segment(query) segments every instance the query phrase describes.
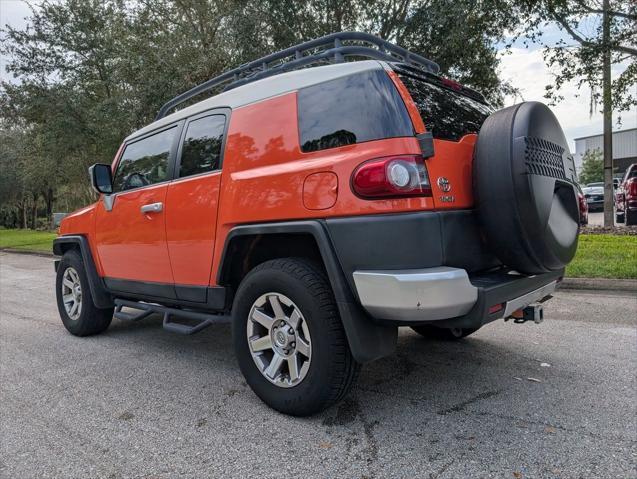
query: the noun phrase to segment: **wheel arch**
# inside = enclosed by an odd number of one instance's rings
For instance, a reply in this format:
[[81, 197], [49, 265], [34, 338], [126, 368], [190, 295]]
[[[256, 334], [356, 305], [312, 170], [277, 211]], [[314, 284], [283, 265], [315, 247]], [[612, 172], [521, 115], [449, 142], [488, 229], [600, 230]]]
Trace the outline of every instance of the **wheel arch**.
[[299, 252], [305, 252], [323, 268], [330, 283], [353, 356], [359, 362], [364, 363], [389, 355], [395, 351], [397, 336], [397, 327], [376, 324], [357, 302], [344, 275], [324, 223], [320, 219], [288, 222], [243, 225], [237, 226], [230, 231], [226, 239], [217, 278], [217, 284], [235, 287], [246, 272], [261, 262], [280, 257], [299, 256]]
[[[63, 256], [68, 250], [76, 250], [80, 255], [84, 264], [92, 298], [94, 303], [97, 308], [109, 308], [114, 306], [113, 300], [111, 296], [106, 290], [102, 280], [97, 271], [87, 238], [82, 235], [70, 235], [66, 236], [61, 236], [53, 240], [53, 253], [57, 256]], [[59, 260], [54, 263], [57, 271]]]

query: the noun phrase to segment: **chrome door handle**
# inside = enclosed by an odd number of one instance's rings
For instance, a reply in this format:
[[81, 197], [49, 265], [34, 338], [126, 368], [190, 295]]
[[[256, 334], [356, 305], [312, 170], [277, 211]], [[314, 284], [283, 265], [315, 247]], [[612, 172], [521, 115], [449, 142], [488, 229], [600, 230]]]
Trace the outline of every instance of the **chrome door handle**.
[[142, 214], [155, 213], [161, 212], [163, 209], [163, 203], [161, 202], [156, 202], [158, 203], [154, 203], [141, 206], [141, 212]]

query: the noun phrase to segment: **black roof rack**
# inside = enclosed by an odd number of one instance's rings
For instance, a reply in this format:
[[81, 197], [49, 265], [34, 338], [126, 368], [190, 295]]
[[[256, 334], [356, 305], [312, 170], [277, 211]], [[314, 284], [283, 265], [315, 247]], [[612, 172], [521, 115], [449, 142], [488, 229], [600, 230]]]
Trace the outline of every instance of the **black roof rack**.
[[[340, 32], [327, 35], [314, 40], [302, 43], [245, 64], [211, 79], [181, 94], [164, 104], [154, 120], [162, 119], [169, 110], [198, 95], [221, 85], [225, 84], [224, 91], [267, 77], [315, 64], [326, 63], [339, 63], [344, 61], [345, 57], [360, 57], [402, 63], [422, 71], [434, 74], [439, 73], [439, 66], [434, 62], [371, 34], [359, 32]], [[349, 45], [344, 43], [356, 42]]]

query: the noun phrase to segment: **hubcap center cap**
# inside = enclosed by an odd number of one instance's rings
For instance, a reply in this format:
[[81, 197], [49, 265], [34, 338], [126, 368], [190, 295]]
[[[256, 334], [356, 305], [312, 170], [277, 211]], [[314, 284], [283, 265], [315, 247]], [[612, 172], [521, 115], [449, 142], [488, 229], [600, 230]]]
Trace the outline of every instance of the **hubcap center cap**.
[[276, 341], [279, 346], [284, 346], [286, 345], [288, 341], [287, 338], [287, 334], [281, 331], [280, 331], [276, 333]]

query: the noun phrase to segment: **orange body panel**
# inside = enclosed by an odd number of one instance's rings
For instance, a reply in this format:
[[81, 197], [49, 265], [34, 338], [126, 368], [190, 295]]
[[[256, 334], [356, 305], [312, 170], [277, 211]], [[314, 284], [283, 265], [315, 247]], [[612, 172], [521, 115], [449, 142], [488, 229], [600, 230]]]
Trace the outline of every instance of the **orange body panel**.
[[[117, 278], [189, 285], [215, 285], [228, 231], [238, 224], [376, 214], [384, 214], [437, 209], [471, 208], [473, 204], [471, 180], [473, 150], [477, 135], [467, 135], [459, 142], [435, 140], [435, 156], [425, 159], [434, 197], [363, 199], [354, 194], [350, 185], [352, 172], [364, 161], [385, 156], [420, 154], [420, 145], [415, 137], [394, 138], [360, 143], [308, 153], [302, 152], [299, 145], [296, 91], [234, 109], [230, 117], [222, 171], [179, 180], [118, 194], [112, 212], [105, 211], [102, 201], [65, 219], [60, 234], [87, 233], [100, 275]], [[416, 132], [425, 132], [425, 126], [405, 86], [393, 72], [388, 72], [406, 104]], [[143, 204], [164, 202], [164, 212], [143, 216], [139, 209]], [[439, 177], [446, 177], [452, 186], [450, 192], [442, 192], [436, 183]]]
[[92, 253], [98, 274], [103, 276], [103, 272], [97, 251], [95, 241], [95, 223], [97, 202], [86, 207], [80, 209], [66, 216], [61, 223], [58, 232], [59, 235], [82, 235], [88, 238], [89, 245]]
[[[474, 147], [477, 140], [477, 134], [465, 135], [459, 142], [440, 140], [434, 140], [435, 156], [428, 159], [426, 163], [432, 185], [433, 198], [436, 209], [448, 209], [469, 208], [473, 206], [472, 172]], [[439, 177], [448, 178], [451, 189], [447, 192], [442, 191], [436, 182]], [[443, 196], [453, 198], [453, 201], [441, 201]]]
[[408, 90], [398, 75], [392, 70], [387, 70], [387, 72], [397, 89], [404, 102], [413, 125], [416, 134], [424, 133], [426, 130], [423, 120]]
[[338, 179], [337, 175], [331, 172], [318, 172], [307, 176], [304, 182], [303, 189], [303, 203], [306, 208], [312, 210], [321, 210], [331, 208], [336, 202], [338, 195]]
[[[404, 212], [431, 209], [435, 205], [430, 197], [397, 198], [377, 200], [362, 199], [354, 194], [350, 186], [351, 175], [357, 166], [366, 160], [391, 155], [420, 154], [420, 147], [415, 137], [386, 139], [355, 144], [309, 153], [301, 152], [299, 144], [296, 93], [290, 93], [234, 110], [231, 117], [224, 160], [215, 251], [210, 284], [214, 286], [226, 236], [232, 227], [239, 224], [287, 220]], [[303, 186], [307, 176], [318, 172], [333, 172], [338, 178], [338, 197], [333, 206], [326, 209], [308, 210], [303, 203]]]
[[103, 276], [115, 278], [152, 282], [173, 283], [173, 279], [166, 241], [165, 212], [142, 214], [140, 209], [143, 205], [160, 202], [165, 203], [168, 184], [163, 183], [116, 194], [113, 211], [106, 211], [102, 200], [96, 204], [96, 214], [95, 243], [101, 266]]
[[185, 285], [206, 285], [209, 279], [214, 249], [217, 215], [217, 208], [221, 178], [221, 172], [212, 173], [176, 180], [170, 183], [167, 190], [165, 211], [167, 243], [175, 283]]

